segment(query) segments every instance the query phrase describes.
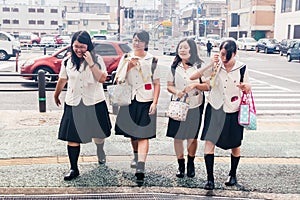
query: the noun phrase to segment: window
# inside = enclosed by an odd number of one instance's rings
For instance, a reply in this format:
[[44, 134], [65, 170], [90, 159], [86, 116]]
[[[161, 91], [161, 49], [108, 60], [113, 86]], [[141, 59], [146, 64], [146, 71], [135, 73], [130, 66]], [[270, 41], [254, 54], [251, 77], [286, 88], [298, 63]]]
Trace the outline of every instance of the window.
[[35, 8], [28, 8], [28, 12], [31, 13], [35, 13], [35, 11], [36, 13]]
[[14, 20], [13, 19], [12, 24], [19, 24], [19, 20]]
[[34, 20], [29, 20], [28, 23], [29, 24], [31, 25], [36, 24], [36, 21]]
[[294, 39], [300, 39], [300, 25], [295, 25], [294, 28]]
[[37, 11], [37, 13], [44, 13], [44, 9], [40, 8], [38, 8]]
[[78, 21], [68, 21], [68, 25], [77, 25], [81, 22]]
[[3, 24], [10, 24], [10, 20], [8, 19], [3, 19]]
[[19, 8], [12, 8], [12, 12], [19, 12]]
[[114, 56], [118, 55], [116, 51], [116, 50], [113, 45], [109, 44], [95, 44], [95, 51], [101, 55], [102, 56]]
[[38, 20], [37, 23], [39, 25], [44, 25], [44, 21], [42, 20]]
[[239, 24], [239, 15], [236, 13], [232, 13], [231, 16], [231, 27], [237, 27]]
[[296, 0], [296, 5], [295, 9], [296, 11], [300, 10], [300, 0]]
[[10, 8], [6, 7], [3, 7], [2, 10], [4, 12], [10, 12]]
[[287, 12], [291, 12], [292, 10], [292, 0], [282, 0], [281, 9], [281, 11], [282, 13]]
[[58, 21], [51, 21], [51, 25], [58, 25]]
[[51, 8], [50, 13], [58, 13], [58, 9], [52, 9]]
[[1, 33], [0, 34], [0, 41], [9, 41], [9, 39], [5, 34]]

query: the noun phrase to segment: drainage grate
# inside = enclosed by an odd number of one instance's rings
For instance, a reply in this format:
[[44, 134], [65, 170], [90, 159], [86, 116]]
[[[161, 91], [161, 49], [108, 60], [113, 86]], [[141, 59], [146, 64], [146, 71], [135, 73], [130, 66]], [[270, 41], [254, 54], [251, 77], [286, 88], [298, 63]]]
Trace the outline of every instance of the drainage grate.
[[160, 194], [148, 193], [126, 194], [119, 194], [113, 193], [115, 194], [83, 194], [85, 195], [79, 194], [57, 195], [0, 195], [0, 200], [55, 200], [90, 200], [94, 199], [109, 200], [115, 200], [113, 199], [122, 200], [199, 200], [222, 200], [226, 199], [235, 200], [247, 200], [244, 198], [220, 197], [210, 196], [200, 196], [192, 195], [170, 194]]

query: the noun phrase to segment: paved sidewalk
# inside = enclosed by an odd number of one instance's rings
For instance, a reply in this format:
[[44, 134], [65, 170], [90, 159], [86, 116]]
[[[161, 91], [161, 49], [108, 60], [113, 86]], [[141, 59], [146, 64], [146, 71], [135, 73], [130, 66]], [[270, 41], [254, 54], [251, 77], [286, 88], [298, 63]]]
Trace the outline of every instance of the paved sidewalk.
[[[185, 194], [203, 196], [210, 195], [222, 197], [235, 197], [253, 199], [300, 199], [300, 148], [300, 116], [258, 116], [258, 131], [246, 131], [242, 149], [242, 156], [238, 170], [239, 185], [230, 188], [224, 185], [230, 166], [230, 152], [216, 149], [215, 169], [216, 189], [211, 193], [203, 189], [206, 178], [205, 166], [203, 160], [203, 142], [200, 141], [195, 162], [196, 168], [196, 177], [179, 179], [175, 177], [177, 166], [172, 139], [165, 137], [167, 117], [158, 117], [157, 138], [150, 141], [149, 154], [146, 165], [146, 177], [144, 186], [138, 187], [134, 180], [134, 170], [128, 166], [132, 157], [130, 144], [128, 139], [113, 134], [106, 140], [105, 147], [107, 155], [107, 164], [99, 167], [95, 154], [96, 146], [92, 143], [82, 145], [79, 168], [81, 174], [79, 178], [69, 182], [63, 181], [63, 174], [68, 171], [69, 166], [65, 142], [57, 140], [57, 134], [58, 126], [62, 112], [56, 111], [41, 113], [34, 111], [17, 111], [1, 110], [0, 123], [0, 195], [17, 194], [93, 194], [120, 193], [125, 194], [129, 193], [140, 194], [144, 193]], [[111, 115], [113, 124], [116, 116]]]

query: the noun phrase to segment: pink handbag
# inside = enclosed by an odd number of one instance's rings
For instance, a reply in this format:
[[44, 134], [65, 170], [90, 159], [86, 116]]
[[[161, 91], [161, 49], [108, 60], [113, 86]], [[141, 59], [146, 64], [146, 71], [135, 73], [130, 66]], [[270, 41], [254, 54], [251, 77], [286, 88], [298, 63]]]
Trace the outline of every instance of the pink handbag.
[[238, 119], [238, 123], [244, 127], [248, 130], [255, 130], [257, 129], [256, 114], [256, 109], [254, 103], [254, 99], [251, 91], [249, 94], [247, 94], [243, 92], [240, 105]]

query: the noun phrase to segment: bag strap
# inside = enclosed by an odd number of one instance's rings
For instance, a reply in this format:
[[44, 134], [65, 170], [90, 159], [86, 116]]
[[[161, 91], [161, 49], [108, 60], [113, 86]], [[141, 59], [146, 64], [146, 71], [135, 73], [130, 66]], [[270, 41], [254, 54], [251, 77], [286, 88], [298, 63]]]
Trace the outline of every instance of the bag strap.
[[244, 79], [245, 69], [246, 71], [246, 65], [242, 65], [240, 69], [240, 83], [242, 83]]
[[252, 104], [253, 111], [256, 115], [256, 109], [254, 103], [254, 99], [251, 91], [250, 93]]
[[126, 63], [125, 60], [128, 56], [128, 53], [124, 54], [124, 57], [123, 62], [120, 69], [119, 68], [118, 73], [117, 72], [114, 78], [113, 83], [114, 84], [115, 83], [117, 78], [118, 78], [119, 74], [124, 67]]

